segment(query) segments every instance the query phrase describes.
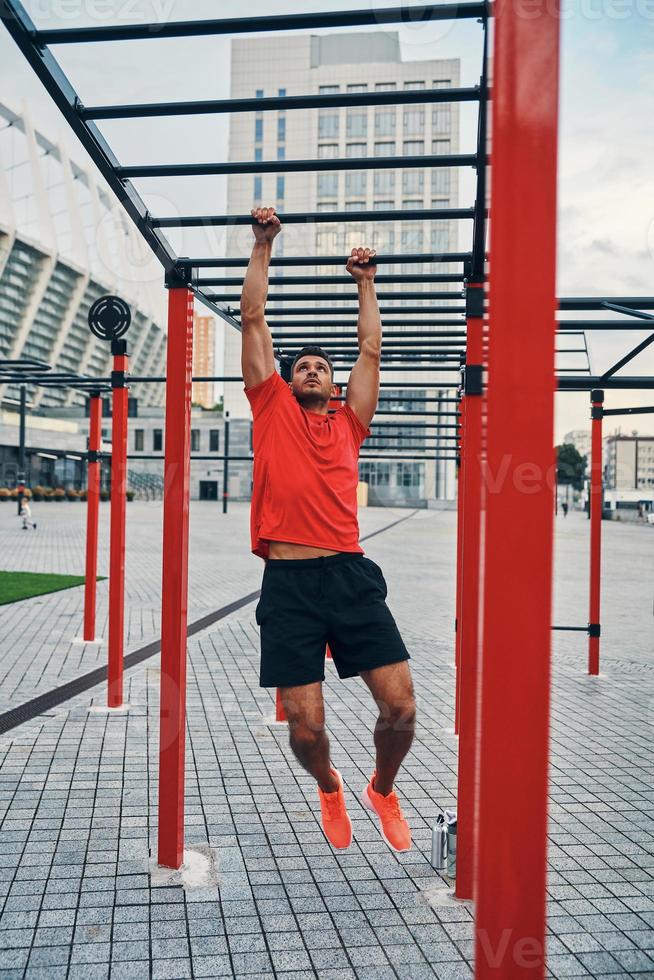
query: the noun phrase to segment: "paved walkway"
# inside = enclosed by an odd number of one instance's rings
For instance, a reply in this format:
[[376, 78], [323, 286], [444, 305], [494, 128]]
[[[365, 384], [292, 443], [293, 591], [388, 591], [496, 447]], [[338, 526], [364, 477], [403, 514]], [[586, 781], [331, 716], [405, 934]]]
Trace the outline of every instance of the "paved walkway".
[[[271, 977], [462, 979], [471, 976], [472, 924], [468, 906], [431, 908], [429, 894], [443, 883], [429, 866], [430, 830], [439, 807], [454, 804], [457, 743], [452, 735], [453, 513], [362, 510], [362, 538], [404, 516], [408, 519], [364, 542], [367, 553], [382, 566], [389, 586], [389, 602], [411, 652], [419, 710], [418, 737], [397, 782], [417, 845], [405, 856], [390, 853], [357, 797], [372, 769], [372, 703], [360, 679], [341, 684], [330, 667], [325, 687], [334, 760], [344, 776], [356, 840], [347, 853], [333, 852], [320, 831], [315, 786], [291, 758], [286, 731], [261, 722], [273, 709], [271, 693], [257, 687], [258, 634], [252, 603], [189, 640], [188, 704], [187, 847], [216, 849], [219, 885], [192, 889], [154, 882], [147, 870], [156, 833], [159, 669], [156, 657], [125, 675], [129, 712], [110, 715], [88, 707], [104, 703], [101, 686], [0, 739], [0, 978]], [[654, 977], [654, 728], [654, 634], [651, 602], [654, 538], [650, 530], [605, 524], [605, 564], [617, 589], [615, 603], [605, 589], [602, 678], [586, 678], [584, 635], [556, 635], [553, 711], [548, 964], [552, 977]], [[14, 705], [101, 663], [107, 649], [70, 643], [81, 627], [81, 589], [0, 607], [2, 704]], [[192, 505], [190, 621], [259, 588], [262, 563], [248, 553], [247, 507], [237, 505], [226, 518], [210, 504]], [[82, 569], [83, 507], [42, 505], [38, 533], [21, 533], [1, 507], [2, 567], [71, 572]], [[158, 635], [160, 508], [135, 501], [128, 509], [128, 651]], [[556, 622], [574, 625], [586, 623], [585, 547], [588, 525], [578, 514], [559, 521]], [[107, 588], [101, 584], [99, 626], [104, 626]], [[107, 541], [106, 512], [100, 537]]]

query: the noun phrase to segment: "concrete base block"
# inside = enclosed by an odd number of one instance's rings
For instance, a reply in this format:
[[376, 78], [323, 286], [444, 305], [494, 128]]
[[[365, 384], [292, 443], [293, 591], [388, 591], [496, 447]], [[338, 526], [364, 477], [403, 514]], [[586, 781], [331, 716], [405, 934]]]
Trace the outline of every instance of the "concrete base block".
[[472, 907], [472, 901], [457, 898], [454, 893], [454, 881], [444, 876], [443, 878], [439, 878], [431, 887], [424, 889], [418, 893], [418, 901], [422, 904], [434, 908], [467, 906]]
[[126, 703], [118, 707], [110, 707], [103, 705], [94, 705], [88, 708], [88, 713], [91, 714], [110, 714], [108, 715], [125, 714], [130, 710], [130, 705]]
[[173, 869], [161, 866], [157, 862], [156, 856], [150, 856], [149, 867], [152, 887], [182, 886], [187, 892], [199, 889], [217, 888], [219, 884], [218, 861], [218, 850], [207, 845], [197, 844], [183, 851], [183, 863], [179, 869]]
[[86, 640], [82, 637], [75, 637], [70, 641], [74, 644], [94, 644], [101, 645], [104, 641], [103, 637], [97, 637], [90, 640]]

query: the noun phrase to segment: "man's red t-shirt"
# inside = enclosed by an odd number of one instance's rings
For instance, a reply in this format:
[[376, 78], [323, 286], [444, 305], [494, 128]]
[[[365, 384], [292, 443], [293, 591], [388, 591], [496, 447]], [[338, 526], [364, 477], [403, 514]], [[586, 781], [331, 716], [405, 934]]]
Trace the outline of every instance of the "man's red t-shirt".
[[330, 416], [305, 410], [291, 392], [287, 383], [275, 372], [263, 382], [244, 390], [252, 408], [254, 463], [250, 526], [253, 553], [263, 558], [268, 558], [270, 540], [294, 543], [337, 551], [364, 553], [359, 544], [357, 510], [358, 457], [361, 443], [370, 433], [346, 404]]

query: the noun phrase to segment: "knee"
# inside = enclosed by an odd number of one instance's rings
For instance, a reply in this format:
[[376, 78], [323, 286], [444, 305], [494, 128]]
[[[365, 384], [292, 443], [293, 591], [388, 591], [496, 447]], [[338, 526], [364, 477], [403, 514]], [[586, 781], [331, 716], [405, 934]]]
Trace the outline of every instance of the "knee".
[[416, 703], [412, 695], [405, 698], [399, 699], [389, 704], [386, 711], [382, 714], [382, 723], [389, 729], [399, 732], [413, 731], [415, 727], [416, 715]]
[[296, 724], [290, 727], [289, 736], [290, 744], [295, 754], [304, 756], [309, 755], [316, 750], [325, 736], [325, 732], [323, 727], [314, 727], [304, 724]]

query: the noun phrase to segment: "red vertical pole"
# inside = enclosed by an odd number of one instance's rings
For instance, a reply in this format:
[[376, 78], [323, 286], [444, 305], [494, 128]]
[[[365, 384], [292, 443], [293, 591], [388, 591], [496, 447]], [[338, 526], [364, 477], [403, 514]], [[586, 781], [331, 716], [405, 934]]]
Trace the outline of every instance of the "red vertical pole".
[[98, 530], [100, 490], [100, 470], [101, 464], [98, 458], [101, 446], [102, 399], [98, 393], [92, 393], [89, 400], [90, 419], [87, 466], [87, 510], [84, 608], [84, 621], [83, 638], [87, 641], [95, 640], [96, 620], [96, 594], [97, 572]]
[[193, 294], [187, 287], [177, 284], [169, 289], [165, 434], [162, 608], [159, 780], [158, 864], [177, 869], [183, 862], [184, 832], [185, 721], [188, 591], [188, 550], [193, 320]]
[[283, 704], [281, 697], [280, 690], [276, 688], [276, 721], [280, 722], [287, 721], [287, 716], [286, 716]]
[[481, 674], [481, 698], [475, 944], [475, 980], [540, 980], [544, 977], [550, 662], [552, 575], [555, 357], [556, 192], [559, 17], [557, 3], [535, 0], [527, 18], [520, 5], [501, 0], [495, 4], [492, 103], [487, 447], [484, 544], [483, 664]]
[[482, 283], [469, 283], [467, 291], [467, 355], [465, 373], [465, 421], [462, 554], [461, 563], [461, 603], [459, 624], [458, 715], [459, 727], [457, 813], [457, 860], [455, 893], [458, 898], [472, 899], [475, 861], [476, 763], [479, 640], [480, 546], [482, 491], [482, 428], [483, 298]]
[[590, 675], [599, 675], [600, 633], [601, 565], [601, 548], [603, 497], [603, 443], [602, 436], [604, 391], [598, 389], [591, 391], [592, 416], [591, 473], [589, 505], [590, 513], [590, 563], [588, 671]]
[[126, 490], [127, 466], [128, 393], [125, 381], [125, 373], [129, 367], [125, 340], [113, 340], [111, 346], [113, 357], [112, 388], [112, 443], [111, 466], [110, 563], [109, 590], [108, 673], [108, 707], [120, 707], [123, 702], [124, 603]]
[[456, 553], [455, 620], [455, 700], [454, 733], [459, 734], [459, 675], [461, 631], [462, 577], [464, 511], [463, 507], [464, 495], [465, 473], [464, 448], [465, 444], [465, 413], [466, 409], [465, 396], [462, 395], [459, 408], [460, 412], [459, 446], [457, 468], [457, 518]]

